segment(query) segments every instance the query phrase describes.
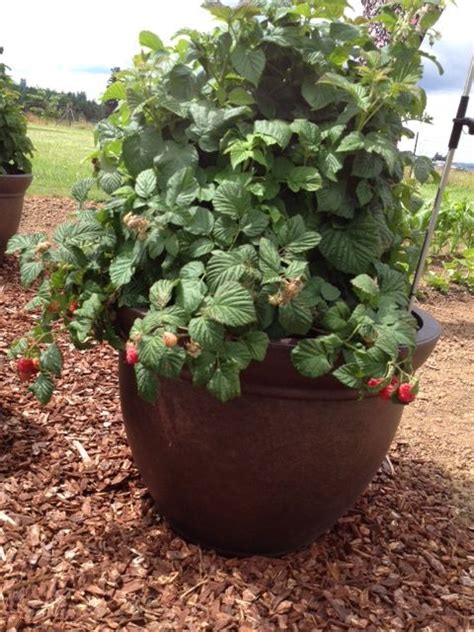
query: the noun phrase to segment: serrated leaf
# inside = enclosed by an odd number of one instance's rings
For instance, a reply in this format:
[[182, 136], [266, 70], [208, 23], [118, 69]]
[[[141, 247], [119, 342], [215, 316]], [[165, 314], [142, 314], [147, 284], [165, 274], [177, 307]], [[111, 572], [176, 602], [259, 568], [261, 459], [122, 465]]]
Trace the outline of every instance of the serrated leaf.
[[61, 373], [63, 362], [62, 356], [58, 346], [54, 343], [52, 343], [43, 351], [40, 357], [40, 365], [41, 369], [49, 372], [59, 377]]
[[182, 267], [180, 271], [179, 276], [184, 279], [185, 278], [193, 278], [195, 279], [203, 275], [205, 271], [204, 263], [200, 261], [191, 261]]
[[324, 257], [338, 270], [351, 274], [363, 273], [369, 268], [370, 264], [376, 261], [380, 254], [380, 244], [378, 226], [369, 213], [363, 213], [343, 227], [334, 227], [327, 225], [321, 229], [322, 238], [319, 248]]
[[375, 265], [380, 286], [380, 297], [379, 304], [381, 309], [387, 308], [394, 305], [405, 306], [408, 301], [408, 282], [405, 274], [391, 268], [386, 264], [378, 262]]
[[121, 187], [122, 179], [120, 172], [117, 170], [112, 171], [101, 171], [98, 176], [99, 184], [105, 193], [110, 194], [116, 191]]
[[214, 250], [215, 246], [213, 241], [207, 238], [195, 239], [187, 249], [187, 255], [192, 258], [196, 257], [200, 257], [204, 255], [208, 254]]
[[6, 254], [13, 254], [18, 251], [22, 251], [27, 250], [31, 248], [41, 242], [47, 239], [46, 233], [38, 233], [31, 235], [18, 233], [13, 236], [9, 239], [8, 244], [6, 251]]
[[255, 321], [256, 317], [255, 309], [252, 296], [249, 291], [236, 282], [226, 282], [219, 286], [214, 295], [209, 301], [208, 305], [205, 310], [205, 315], [209, 318], [225, 325], [232, 327], [237, 327], [245, 325]]
[[153, 167], [155, 157], [163, 151], [163, 142], [160, 134], [153, 128], [143, 128], [140, 132], [127, 137], [124, 140], [122, 150], [122, 156], [126, 167], [131, 175], [137, 177], [141, 172]]
[[364, 206], [371, 200], [373, 196], [373, 192], [371, 187], [367, 180], [364, 179], [359, 182], [356, 189], [356, 193], [360, 206]]
[[311, 249], [318, 245], [321, 240], [320, 234], [314, 231], [306, 231], [304, 235], [300, 238], [296, 239], [285, 246], [286, 251], [291, 254], [299, 254]]
[[157, 376], [155, 372], [140, 364], [136, 364], [134, 368], [138, 394], [146, 401], [152, 403], [156, 401], [159, 391], [159, 384]]
[[194, 169], [188, 166], [177, 171], [168, 179], [166, 187], [166, 203], [170, 208], [177, 207], [186, 207], [192, 204], [198, 195], [199, 187], [197, 180], [194, 177]]
[[264, 69], [266, 61], [265, 55], [263, 51], [259, 49], [250, 49], [242, 44], [237, 44], [237, 45], [231, 54], [231, 61], [236, 71], [243, 77], [252, 83], [252, 84], [257, 87]]
[[253, 96], [247, 91], [241, 88], [234, 88], [227, 97], [230, 103], [241, 106], [246, 105], [251, 105], [255, 103]]
[[254, 124], [254, 133], [270, 138], [275, 142], [283, 149], [287, 146], [291, 137], [292, 133], [290, 126], [286, 121], [278, 120], [257, 120]]
[[89, 192], [94, 185], [96, 181], [92, 178], [83, 178], [78, 181], [74, 183], [71, 189], [71, 194], [74, 199], [79, 203], [83, 203], [87, 200]]
[[349, 134], [343, 138], [336, 151], [345, 152], [352, 151], [363, 148], [365, 141], [364, 137], [360, 131], [354, 131]]
[[165, 50], [164, 44], [160, 38], [154, 33], [150, 31], [145, 30], [140, 32], [139, 37], [139, 41], [140, 45], [148, 48], [155, 52], [161, 50]]
[[342, 345], [342, 341], [336, 334], [332, 334], [318, 338], [300, 341], [291, 353], [292, 361], [296, 369], [303, 375], [309, 377], [319, 377], [329, 372], [333, 367], [334, 363]]
[[279, 276], [281, 269], [281, 260], [277, 248], [272, 241], [266, 238], [261, 238], [259, 246], [259, 268], [264, 276], [264, 282], [268, 279], [272, 279]]
[[44, 267], [42, 262], [34, 261], [29, 261], [21, 264], [21, 283], [23, 287], [29, 287], [39, 276], [43, 271]]
[[313, 110], [318, 110], [323, 108], [331, 103], [337, 101], [337, 92], [331, 85], [317, 84], [309, 79], [305, 79], [302, 88], [302, 95]]
[[286, 305], [281, 305], [279, 309], [278, 320], [281, 325], [287, 334], [298, 335], [303, 335], [307, 334], [311, 327], [313, 320], [311, 308], [306, 303], [298, 297]]
[[351, 280], [355, 292], [362, 302], [367, 302], [370, 304], [376, 304], [380, 293], [380, 289], [376, 280], [366, 274], [361, 274]]
[[350, 363], [343, 365], [334, 371], [333, 371], [332, 375], [338, 379], [342, 383], [350, 388], [357, 389], [361, 388], [364, 382], [364, 378], [365, 374], [364, 370], [356, 363]]
[[335, 286], [327, 282], [323, 282], [320, 288], [321, 294], [324, 299], [331, 302], [337, 300], [341, 295], [340, 290]]
[[224, 361], [226, 365], [236, 365], [240, 371], [248, 367], [252, 360], [252, 357], [249, 348], [242, 341], [226, 341], [222, 352], [219, 354], [220, 362]]
[[249, 194], [245, 187], [239, 182], [226, 180], [220, 184], [215, 193], [213, 200], [213, 205], [216, 211], [225, 215], [235, 218], [241, 217], [251, 209], [251, 199]]
[[199, 235], [210, 235], [214, 224], [214, 218], [212, 214], [208, 209], [202, 207], [198, 207], [190, 210], [191, 217], [191, 221], [185, 225], [186, 231], [192, 234]]
[[149, 296], [151, 305], [157, 309], [161, 309], [165, 307], [170, 301], [172, 296], [173, 290], [177, 282], [165, 279], [161, 279], [153, 284], [150, 289]]
[[122, 100], [126, 99], [127, 95], [125, 85], [120, 81], [115, 81], [110, 84], [102, 95], [101, 98], [102, 103], [105, 103], [110, 100]]
[[297, 192], [301, 190], [312, 191], [316, 191], [322, 187], [322, 180], [318, 170], [312, 167], [297, 166], [292, 168], [288, 175], [287, 180], [288, 186], [293, 192]]
[[219, 252], [212, 256], [207, 265], [207, 280], [211, 289], [215, 288], [221, 283], [227, 281], [239, 281], [247, 269], [239, 253], [233, 252]]
[[198, 318], [191, 319], [188, 326], [188, 333], [192, 339], [200, 344], [204, 349], [213, 350], [217, 350], [221, 348], [224, 341], [224, 328], [221, 324], [204, 317], [196, 317]]
[[233, 398], [240, 396], [241, 391], [240, 386], [239, 371], [237, 367], [229, 366], [224, 366], [222, 367], [218, 367], [207, 384], [208, 391], [223, 403]]
[[135, 259], [132, 252], [127, 252], [117, 256], [110, 264], [109, 271], [110, 278], [112, 283], [115, 288], [119, 288], [130, 282], [135, 271]]
[[195, 279], [181, 279], [177, 287], [176, 304], [181, 307], [186, 311], [190, 313], [195, 311], [203, 301], [204, 295], [202, 286], [203, 284]]
[[160, 359], [167, 348], [165, 345], [161, 334], [150, 336], [146, 336], [140, 341], [138, 351], [140, 362], [148, 368], [158, 372]]
[[46, 404], [50, 400], [54, 390], [54, 384], [50, 376], [44, 373], [40, 373], [36, 380], [29, 388], [29, 389], [36, 397], [42, 404]]
[[270, 340], [267, 334], [261, 331], [252, 331], [243, 335], [240, 339], [247, 347], [252, 358], [257, 361], [262, 361], [265, 359]]
[[415, 177], [419, 182], [423, 183], [427, 182], [433, 170], [433, 164], [431, 160], [427, 157], [423, 156], [418, 156], [415, 161], [413, 170]]
[[186, 353], [184, 349], [178, 346], [171, 348], [166, 348], [160, 357], [157, 370], [158, 374], [162, 377], [172, 379], [176, 379], [181, 373], [186, 357]]
[[157, 181], [155, 173], [153, 169], [148, 169], [138, 174], [135, 185], [135, 191], [137, 195], [145, 199], [152, 197], [156, 191]]

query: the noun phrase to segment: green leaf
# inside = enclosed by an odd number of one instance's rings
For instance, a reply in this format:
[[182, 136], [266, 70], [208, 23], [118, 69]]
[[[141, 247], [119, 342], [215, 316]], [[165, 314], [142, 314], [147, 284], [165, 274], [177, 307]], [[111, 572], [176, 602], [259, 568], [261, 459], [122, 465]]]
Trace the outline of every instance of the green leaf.
[[350, 315], [350, 311], [347, 305], [342, 301], [338, 301], [335, 305], [331, 306], [323, 315], [321, 318], [321, 324], [330, 331], [335, 332], [344, 331], [348, 326], [348, 320]]
[[263, 361], [265, 358], [270, 340], [267, 334], [261, 331], [252, 331], [243, 335], [240, 339], [247, 347], [252, 358], [257, 361]]
[[264, 52], [258, 49], [250, 49], [239, 42], [231, 54], [231, 61], [236, 71], [242, 76], [257, 87], [265, 66], [266, 60]]
[[281, 270], [281, 260], [277, 248], [272, 241], [266, 238], [261, 238], [259, 246], [259, 268], [264, 276], [264, 282], [267, 282], [271, 279], [278, 278]]
[[302, 88], [302, 95], [313, 110], [317, 110], [321, 109], [337, 100], [337, 91], [332, 86], [323, 84], [315, 84], [315, 82], [309, 79], [305, 79]]
[[181, 279], [177, 287], [176, 304], [181, 307], [186, 311], [190, 313], [195, 311], [203, 301], [204, 295], [201, 282], [200, 282], [195, 279]]
[[269, 217], [264, 213], [256, 209], [251, 209], [242, 219], [241, 226], [241, 230], [247, 237], [252, 238], [259, 236], [265, 231], [269, 223]]
[[431, 159], [425, 156], [420, 156], [415, 159], [414, 165], [414, 173], [415, 177], [419, 182], [423, 183], [427, 182], [432, 173], [433, 169], [433, 165]]
[[288, 175], [287, 180], [288, 186], [293, 192], [297, 192], [301, 190], [312, 191], [316, 191], [322, 187], [322, 180], [318, 170], [312, 167], [297, 166], [292, 168]]
[[39, 276], [43, 271], [44, 267], [42, 262], [34, 261], [30, 261], [21, 264], [21, 283], [23, 287], [29, 287]]
[[315, 124], [305, 119], [295, 119], [290, 126], [291, 130], [295, 133], [298, 134], [300, 143], [313, 149], [318, 151], [321, 135], [319, 127]]
[[132, 176], [137, 177], [141, 172], [153, 167], [155, 156], [159, 154], [163, 149], [163, 142], [160, 134], [153, 128], [144, 128], [138, 133], [126, 137], [123, 143], [122, 156], [126, 167]]
[[209, 253], [213, 251], [215, 247], [213, 241], [207, 238], [201, 238], [194, 241], [190, 245], [187, 250], [187, 255], [192, 258], [196, 257], [200, 257]]
[[120, 81], [115, 81], [110, 84], [102, 95], [101, 100], [103, 104], [110, 100], [125, 100], [127, 96], [126, 89], [124, 83]]
[[342, 295], [339, 289], [333, 285], [327, 282], [323, 282], [321, 285], [321, 294], [326, 301], [335, 301]]
[[360, 206], [364, 206], [371, 200], [373, 196], [373, 192], [371, 187], [367, 180], [364, 179], [359, 182], [356, 189], [356, 193]]
[[292, 133], [290, 126], [287, 122], [280, 120], [257, 120], [254, 124], [254, 132], [259, 135], [271, 138], [275, 142], [283, 149], [287, 146], [290, 140]]
[[132, 252], [126, 252], [119, 255], [110, 262], [109, 272], [110, 278], [114, 288], [119, 288], [130, 282], [135, 271], [135, 258]]
[[226, 341], [222, 353], [219, 354], [220, 361], [225, 363], [225, 365], [236, 365], [240, 371], [248, 367], [252, 360], [251, 354], [247, 346], [242, 341]]
[[176, 379], [181, 373], [186, 357], [186, 353], [184, 349], [178, 346], [171, 348], [166, 348], [160, 357], [157, 370], [158, 374], [162, 377], [172, 379]]
[[165, 49], [164, 45], [162, 41], [155, 33], [145, 30], [140, 32], [139, 37], [139, 41], [140, 45], [150, 49], [155, 52], [160, 51]]
[[205, 271], [204, 263], [200, 261], [191, 261], [182, 267], [180, 271], [179, 275], [182, 279], [187, 278], [191, 278], [195, 279], [203, 275]]
[[380, 293], [380, 289], [376, 280], [366, 274], [361, 274], [351, 280], [355, 292], [362, 302], [367, 302], [370, 304], [376, 304]]
[[356, 363], [350, 363], [343, 365], [334, 371], [333, 371], [332, 375], [338, 379], [342, 383], [349, 387], [349, 388], [358, 389], [362, 387], [364, 382], [365, 373], [363, 369]]
[[360, 36], [359, 28], [351, 24], [342, 22], [332, 22], [330, 25], [329, 34], [332, 39], [344, 41], [349, 41], [354, 39]]
[[156, 191], [157, 181], [156, 176], [153, 169], [148, 169], [141, 172], [137, 177], [135, 185], [135, 191], [137, 195], [143, 198], [147, 199], [153, 196]]
[[225, 402], [233, 398], [240, 396], [241, 391], [240, 389], [239, 368], [232, 366], [223, 366], [217, 368], [207, 385], [209, 392], [222, 402]]
[[157, 309], [161, 309], [165, 307], [170, 301], [172, 296], [173, 290], [176, 284], [176, 281], [161, 279], [153, 284], [150, 289], [149, 296], [151, 305]]
[[204, 317], [196, 317], [198, 318], [191, 319], [188, 326], [188, 333], [192, 339], [200, 344], [204, 349], [213, 350], [217, 350], [221, 348], [224, 342], [224, 328], [221, 324]]
[[354, 131], [356, 132], [352, 132], [343, 138], [336, 151], [343, 152], [352, 151], [363, 148], [365, 143], [364, 136], [358, 131]]
[[387, 308], [394, 305], [405, 306], [408, 300], [408, 286], [407, 279], [405, 274], [391, 268], [386, 264], [378, 262], [375, 265], [380, 286], [380, 297], [379, 304], [381, 309]]
[[214, 218], [212, 214], [208, 209], [201, 207], [197, 207], [190, 210], [191, 217], [191, 221], [185, 225], [186, 231], [192, 234], [199, 235], [209, 235], [211, 234], [214, 222]]
[[251, 199], [249, 194], [244, 185], [239, 182], [228, 180], [224, 180], [216, 190], [213, 201], [213, 205], [216, 211], [225, 215], [235, 218], [241, 217], [251, 209]]
[[335, 334], [331, 334], [319, 338], [300, 341], [291, 353], [293, 363], [296, 369], [303, 375], [309, 377], [319, 377], [329, 372], [332, 368], [343, 343], [341, 339]]
[[311, 308], [298, 296], [286, 305], [280, 305], [278, 318], [279, 322], [287, 334], [299, 335], [303, 335], [307, 334], [311, 327], [313, 320]]
[[42, 404], [46, 404], [50, 400], [54, 390], [54, 384], [50, 376], [44, 373], [40, 373], [36, 380], [29, 388], [30, 391], [33, 392], [36, 397]]
[[61, 373], [63, 362], [62, 356], [58, 346], [54, 343], [52, 343], [43, 351], [40, 357], [40, 365], [41, 369], [49, 372], [59, 377]]
[[138, 350], [140, 362], [148, 368], [158, 372], [161, 357], [167, 348], [164, 343], [162, 336], [159, 332], [157, 335], [150, 336], [146, 336], [140, 341]]
[[321, 236], [314, 231], [306, 231], [304, 235], [300, 238], [296, 239], [285, 246], [286, 251], [291, 254], [299, 254], [307, 251], [313, 248], [319, 244], [321, 240]]
[[339, 227], [328, 225], [321, 227], [322, 239], [319, 247], [324, 257], [338, 270], [351, 274], [363, 273], [369, 268], [370, 264], [376, 261], [380, 255], [380, 244], [378, 226], [376, 222], [369, 213], [363, 213], [347, 224]]
[[18, 251], [23, 251], [28, 250], [32, 248], [39, 243], [48, 239], [46, 233], [37, 233], [33, 235], [27, 234], [22, 234], [18, 233], [9, 239], [6, 254], [13, 254]]
[[247, 91], [241, 88], [235, 88], [229, 93], [228, 98], [229, 102], [235, 105], [242, 106], [247, 105], [251, 105], [255, 103], [253, 96]]
[[95, 180], [92, 178], [83, 178], [78, 181], [74, 183], [71, 189], [71, 195], [77, 202], [81, 204], [85, 202], [91, 189], [95, 185]]
[[214, 295], [209, 301], [204, 313], [209, 318], [225, 325], [232, 327], [237, 327], [248, 324], [256, 320], [256, 314], [252, 296], [249, 291], [236, 282], [228, 281], [219, 286]]
[[194, 169], [188, 166], [177, 171], [168, 179], [166, 187], [166, 202], [169, 207], [186, 207], [192, 204], [192, 202], [196, 199], [199, 189], [198, 181], [194, 177]]
[[247, 269], [239, 253], [235, 252], [218, 252], [212, 256], [207, 265], [207, 281], [211, 289], [215, 289], [220, 284], [226, 281], [239, 281]]
[[134, 367], [138, 393], [145, 401], [152, 403], [156, 401], [159, 391], [159, 386], [158, 379], [154, 371], [151, 370], [139, 363], [134, 366]]
[[175, 173], [187, 167], [196, 167], [198, 163], [198, 155], [197, 150], [191, 143], [177, 143], [171, 139], [159, 145], [157, 143], [154, 155], [153, 163], [158, 169], [158, 178], [160, 185], [163, 189], [167, 189], [168, 181]]

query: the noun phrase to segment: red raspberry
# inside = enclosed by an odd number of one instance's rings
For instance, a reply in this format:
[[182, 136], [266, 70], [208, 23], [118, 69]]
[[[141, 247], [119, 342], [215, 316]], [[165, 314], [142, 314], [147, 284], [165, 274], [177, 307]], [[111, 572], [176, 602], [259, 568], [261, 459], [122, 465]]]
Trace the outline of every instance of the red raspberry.
[[175, 347], [178, 342], [178, 338], [177, 337], [174, 333], [168, 332], [164, 332], [163, 337], [163, 341], [166, 347], [170, 348]]
[[384, 400], [390, 400], [396, 388], [392, 385], [388, 385], [382, 389], [381, 390], [378, 394], [379, 397]]
[[381, 384], [383, 380], [380, 378], [370, 378], [367, 383], [368, 388], [369, 388], [373, 389], [378, 387]]
[[72, 314], [79, 308], [79, 304], [77, 301], [73, 300], [74, 301], [71, 301], [68, 307], [68, 311], [71, 315]]
[[130, 365], [132, 365], [136, 364], [139, 360], [138, 352], [135, 345], [131, 342], [127, 342], [126, 347], [126, 363]]
[[407, 383], [404, 383], [399, 386], [398, 393], [398, 398], [401, 403], [408, 404], [416, 399], [416, 393], [413, 392], [413, 388], [411, 384]]
[[21, 358], [17, 360], [16, 365], [19, 377], [21, 381], [29, 381], [33, 375], [37, 373], [39, 368], [39, 360], [35, 359], [25, 358]]

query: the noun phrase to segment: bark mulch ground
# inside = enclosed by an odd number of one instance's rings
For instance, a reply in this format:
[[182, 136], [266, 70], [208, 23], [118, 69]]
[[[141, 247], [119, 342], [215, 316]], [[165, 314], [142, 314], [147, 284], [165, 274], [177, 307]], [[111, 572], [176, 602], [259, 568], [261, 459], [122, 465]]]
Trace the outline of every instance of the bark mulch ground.
[[[474, 298], [462, 293], [444, 299], [431, 294], [424, 305], [445, 324], [445, 336], [422, 372], [423, 388], [418, 401], [406, 409], [402, 427], [390, 453], [395, 473], [382, 469], [353, 510], [308, 549], [280, 559], [227, 559], [180, 540], [157, 514], [133, 464], [123, 431], [117, 389], [115, 352], [99, 345], [86, 352], [73, 351], [65, 340], [63, 347], [67, 365], [55, 399], [42, 408], [18, 381], [6, 355], [8, 345], [34, 318], [21, 312], [26, 293], [19, 286], [16, 260], [9, 256], [0, 272], [0, 581], [0, 630], [85, 630], [179, 630], [290, 631], [344, 630], [436, 632], [468, 630], [473, 607], [474, 559], [468, 509], [469, 461], [472, 455], [473, 367]], [[36, 229], [40, 221], [24, 220]]]

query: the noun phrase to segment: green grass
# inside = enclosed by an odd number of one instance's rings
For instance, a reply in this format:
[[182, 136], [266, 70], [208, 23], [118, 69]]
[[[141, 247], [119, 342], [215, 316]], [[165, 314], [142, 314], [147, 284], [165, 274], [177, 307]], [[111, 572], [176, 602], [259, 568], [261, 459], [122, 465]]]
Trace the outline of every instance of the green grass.
[[[70, 196], [71, 187], [76, 180], [91, 175], [91, 166], [89, 161], [81, 162], [93, 151], [93, 126], [75, 125], [69, 127], [65, 125], [56, 125], [39, 122], [35, 122], [28, 125], [30, 136], [35, 146], [36, 150], [33, 161], [34, 180], [27, 195], [38, 195], [58, 197]], [[474, 172], [452, 171], [446, 191], [450, 201], [474, 200]], [[435, 197], [437, 186], [430, 184], [422, 188], [423, 198], [427, 201]], [[94, 199], [104, 199], [105, 195], [98, 192], [91, 192]]]
[[88, 128], [72, 126], [39, 124], [30, 124], [28, 126], [28, 131], [35, 148], [35, 153], [33, 159], [33, 168], [34, 180], [28, 191], [28, 195], [36, 195], [57, 197], [70, 196], [71, 187], [78, 179], [92, 175], [90, 161], [81, 162], [94, 150], [93, 127]]

